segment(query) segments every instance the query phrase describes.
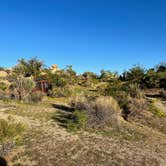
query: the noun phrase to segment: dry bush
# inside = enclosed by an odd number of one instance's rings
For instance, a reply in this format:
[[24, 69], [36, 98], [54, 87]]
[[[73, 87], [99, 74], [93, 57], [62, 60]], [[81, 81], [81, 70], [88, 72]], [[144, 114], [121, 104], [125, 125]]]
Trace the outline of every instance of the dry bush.
[[133, 99], [130, 99], [129, 107], [130, 111], [134, 113], [135, 112], [139, 112], [147, 109], [147, 104], [145, 99], [137, 99], [131, 98]]
[[41, 102], [44, 96], [44, 94], [42, 92], [38, 91], [34, 92], [33, 92], [28, 95], [25, 99], [25, 102], [32, 103], [37, 103]]
[[132, 98], [136, 98], [140, 99], [144, 97], [144, 95], [140, 88], [139, 84], [135, 83], [133, 83], [129, 85], [128, 90], [129, 93]]
[[120, 116], [121, 112], [120, 108], [116, 100], [111, 97], [98, 97], [96, 100], [91, 103], [91, 108], [88, 112], [89, 116], [88, 125], [89, 127], [96, 128], [106, 126], [108, 125], [115, 126], [119, 125]]
[[75, 99], [73, 100], [71, 100], [71, 106], [75, 108], [77, 110], [82, 110], [87, 112], [88, 117], [87, 126], [91, 128], [98, 128], [111, 125], [111, 126], [115, 126], [119, 125], [119, 121], [121, 112], [120, 108], [116, 100], [111, 97], [99, 97], [94, 100], [89, 100], [86, 98], [82, 96], [78, 96], [80, 97], [75, 97]]
[[31, 78], [26, 78], [22, 76], [13, 76], [12, 84], [10, 85], [10, 89], [15, 97], [15, 99], [19, 100], [22, 101], [20, 100], [25, 100], [26, 97], [32, 92], [35, 87], [35, 83], [33, 79]]
[[77, 110], [86, 110], [90, 109], [91, 105], [90, 107], [91, 103], [92, 102], [88, 101], [88, 100], [85, 96], [81, 95], [80, 96], [76, 96], [71, 98], [70, 101], [70, 105]]
[[127, 115], [127, 120], [130, 121], [135, 122], [133, 121], [141, 122], [144, 118], [145, 120], [146, 112], [148, 116], [147, 108], [148, 110], [148, 106], [147, 103], [145, 99], [136, 99], [132, 98], [131, 100], [130, 98], [130, 102], [128, 106], [128, 109], [130, 113]]

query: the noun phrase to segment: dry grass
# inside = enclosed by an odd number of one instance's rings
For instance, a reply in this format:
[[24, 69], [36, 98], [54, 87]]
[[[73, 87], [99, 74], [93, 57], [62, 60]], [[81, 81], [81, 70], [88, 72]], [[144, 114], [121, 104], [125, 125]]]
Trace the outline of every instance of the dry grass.
[[[143, 165], [152, 166], [150, 165], [159, 166], [157, 165], [165, 166], [166, 160], [166, 135], [156, 131], [150, 128], [133, 123], [123, 122], [121, 125], [120, 132], [116, 131], [116, 128], [108, 133], [88, 133], [90, 132], [72, 133], [68, 132], [63, 128], [59, 126], [56, 122], [52, 120], [50, 115], [56, 112], [57, 109], [51, 108], [49, 104], [44, 106], [42, 105], [33, 105], [15, 104], [15, 109], [11, 109], [11, 112], [6, 110], [0, 109], [0, 117], [4, 116], [13, 115], [14, 118], [27, 124], [29, 124], [26, 135], [24, 137], [22, 144], [15, 148], [12, 153], [7, 156], [10, 161], [11, 165], [17, 165], [46, 166], [50, 166], [55, 165], [59, 166], [63, 165], [74, 166], [96, 166], [119, 165], [124, 165], [139, 166]], [[115, 103], [112, 100], [112, 107], [117, 109], [117, 114], [120, 111]], [[2, 107], [10, 105], [8, 103], [3, 103]]]

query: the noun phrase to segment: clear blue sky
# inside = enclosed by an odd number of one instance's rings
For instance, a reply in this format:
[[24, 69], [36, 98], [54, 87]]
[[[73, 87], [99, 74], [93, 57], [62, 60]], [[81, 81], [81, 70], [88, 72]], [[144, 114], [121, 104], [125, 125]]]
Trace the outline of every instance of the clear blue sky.
[[0, 66], [13, 66], [19, 58], [30, 58], [36, 56], [42, 59], [48, 66], [54, 63], [57, 64], [61, 67], [72, 64], [75, 70], [79, 72], [90, 70], [96, 72], [100, 71], [102, 68], [121, 72], [125, 69], [129, 68], [134, 64], [141, 64], [146, 67], [150, 67], [159, 62], [166, 61], [166, 0], [0, 0]]

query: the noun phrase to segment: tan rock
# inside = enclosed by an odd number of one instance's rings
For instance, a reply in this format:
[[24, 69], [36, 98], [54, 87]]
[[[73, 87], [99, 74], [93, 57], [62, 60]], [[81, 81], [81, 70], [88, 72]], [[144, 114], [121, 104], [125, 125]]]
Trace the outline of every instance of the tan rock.
[[54, 64], [51, 66], [51, 72], [54, 73], [58, 71], [58, 65]]
[[8, 73], [4, 71], [0, 71], [0, 77], [7, 77]]

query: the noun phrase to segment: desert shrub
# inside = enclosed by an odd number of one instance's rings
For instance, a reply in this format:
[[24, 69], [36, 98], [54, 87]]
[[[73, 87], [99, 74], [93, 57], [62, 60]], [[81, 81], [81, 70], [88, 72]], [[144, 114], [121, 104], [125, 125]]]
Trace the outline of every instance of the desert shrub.
[[142, 98], [144, 98], [144, 95], [141, 89], [140, 88], [139, 84], [135, 83], [125, 83], [125, 84], [120, 81], [116, 80], [116, 81], [111, 82], [108, 86], [106, 90], [106, 94], [114, 97], [118, 103], [120, 107], [122, 110], [122, 115], [125, 120], [127, 120], [129, 115], [131, 112], [140, 110], [140, 107], [138, 103], [138, 109], [134, 104], [134, 101], [137, 106], [137, 103], [141, 102], [142, 101], [146, 101]]
[[129, 106], [131, 98], [129, 94], [125, 91], [117, 91], [115, 96], [114, 97], [118, 103], [120, 107], [122, 110], [122, 116], [126, 121], [127, 119], [128, 114], [130, 114]]
[[131, 85], [130, 83], [127, 90], [131, 97], [134, 98], [138, 98], [139, 99], [143, 97], [143, 93], [140, 88], [139, 84], [135, 83], [132, 83]]
[[135, 65], [128, 71], [123, 73], [123, 80], [135, 82], [140, 83], [141, 79], [143, 79], [143, 78], [145, 75], [145, 70], [142, 66], [136, 65]]
[[4, 143], [11, 139], [12, 139], [17, 136], [24, 130], [24, 126], [20, 123], [13, 123], [13, 120], [7, 120], [9, 121], [2, 119], [0, 119], [0, 142], [4, 142]]
[[149, 118], [149, 113], [147, 112], [148, 106], [146, 100], [142, 99], [131, 98], [126, 110], [122, 110], [124, 111], [128, 111], [129, 112], [124, 112], [123, 117], [124, 115], [124, 119], [130, 122], [134, 122], [142, 124], [146, 124], [149, 122], [147, 121]]
[[162, 89], [161, 88], [160, 93], [161, 97], [165, 99], [166, 99], [166, 90]]
[[117, 126], [119, 122], [119, 119], [121, 111], [119, 106], [115, 99], [114, 99], [111, 97], [99, 97], [94, 100], [88, 100], [87, 98], [83, 97], [77, 97], [71, 102], [71, 106], [79, 110], [81, 110], [86, 111], [88, 116], [87, 127], [92, 128], [98, 128], [103, 127], [109, 125], [113, 126]]
[[121, 111], [119, 106], [116, 100], [111, 97], [98, 97], [96, 100], [91, 103], [91, 108], [88, 112], [89, 115], [88, 126], [94, 128], [98, 128], [109, 125], [113, 126], [117, 126], [119, 122], [119, 119]]
[[11, 147], [12, 149], [13, 144], [17, 143], [19, 140], [20, 135], [25, 129], [24, 125], [21, 123], [13, 122], [13, 119], [11, 118], [7, 119], [9, 120], [0, 119], [0, 156], [2, 156], [6, 154], [10, 149]]
[[35, 87], [35, 81], [34, 83], [33, 79], [29, 78], [26, 78], [22, 76], [13, 76], [12, 81], [12, 85], [11, 83], [10, 89], [12, 90], [15, 97], [15, 99], [22, 100], [24, 100], [32, 91]]
[[126, 83], [124, 83], [121, 81], [117, 79], [113, 79], [115, 80], [110, 81], [106, 88], [105, 89], [105, 95], [109, 96], [116, 97], [120, 90], [121, 91], [126, 91], [126, 87], [127, 87]]
[[26, 99], [25, 97], [25, 101], [29, 103], [37, 103], [41, 102], [44, 96], [44, 94], [42, 92], [38, 91], [34, 92], [33, 92], [28, 95]]
[[131, 97], [130, 102], [128, 105], [127, 109], [129, 113], [130, 114], [126, 114], [126, 120], [133, 120], [133, 121], [139, 117], [141, 116], [139, 115], [141, 115], [143, 111], [147, 110], [148, 106], [147, 108], [147, 103], [145, 99], [142, 99], [132, 98]]
[[3, 82], [0, 82], [0, 90], [1, 90], [5, 91], [8, 87], [8, 85]]
[[133, 113], [140, 112], [140, 111], [145, 110], [146, 110], [147, 106], [147, 103], [145, 99], [140, 99], [132, 98], [131, 97], [130, 102], [128, 106], [132, 114]]
[[130, 101], [130, 97], [128, 93], [125, 92], [127, 91], [118, 91], [114, 97], [117, 101], [121, 109], [122, 107], [122, 109], [126, 108]]
[[148, 73], [146, 74], [144, 79], [142, 80], [141, 85], [144, 89], [147, 88], [158, 88], [160, 85], [158, 77], [156, 73], [152, 70], [153, 71], [148, 71]]
[[67, 122], [67, 129], [71, 130], [72, 131], [76, 131], [82, 129], [84, 129], [85, 128], [87, 124], [88, 116], [86, 112], [85, 111], [77, 110], [75, 111], [74, 111], [70, 117], [70, 118]]
[[78, 95], [80, 96], [75, 96], [70, 99], [70, 105], [77, 110], [86, 110], [90, 109], [91, 105], [90, 107], [90, 101], [87, 100], [89, 99], [82, 95]]

